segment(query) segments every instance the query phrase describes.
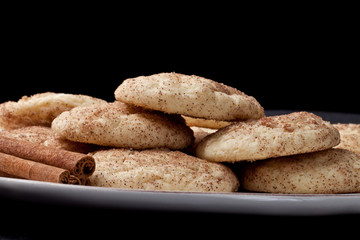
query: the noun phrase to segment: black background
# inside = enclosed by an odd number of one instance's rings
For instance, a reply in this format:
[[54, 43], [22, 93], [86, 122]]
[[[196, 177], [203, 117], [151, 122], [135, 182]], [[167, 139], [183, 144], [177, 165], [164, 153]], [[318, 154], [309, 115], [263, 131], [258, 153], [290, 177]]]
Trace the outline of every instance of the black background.
[[[358, 68], [358, 44], [351, 16], [322, 15], [294, 13], [290, 12], [284, 15], [261, 15], [249, 16], [235, 15], [212, 18], [212, 15], [189, 20], [185, 15], [154, 15], [129, 25], [130, 18], [123, 19], [116, 16], [104, 16], [88, 15], [82, 16], [54, 14], [34, 15], [21, 18], [14, 18], [3, 37], [2, 71], [1, 78], [2, 84], [0, 98], [2, 102], [9, 100], [17, 100], [22, 96], [48, 91], [86, 94], [112, 101], [116, 87], [126, 78], [163, 72], [175, 72], [198, 75], [230, 85], [254, 97], [267, 109], [314, 110], [359, 113]], [[196, 18], [196, 12], [191, 12], [191, 16]]]

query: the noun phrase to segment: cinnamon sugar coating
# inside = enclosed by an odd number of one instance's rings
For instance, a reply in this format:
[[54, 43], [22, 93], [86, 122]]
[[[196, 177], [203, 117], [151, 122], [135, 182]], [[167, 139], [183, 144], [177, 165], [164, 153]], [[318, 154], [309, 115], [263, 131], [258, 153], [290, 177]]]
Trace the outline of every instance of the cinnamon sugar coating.
[[269, 117], [265, 117], [261, 119], [235, 123], [224, 128], [220, 129], [216, 132], [205, 137], [198, 145], [196, 151], [196, 156], [212, 161], [223, 162], [251, 161], [289, 155], [298, 154], [323, 150], [336, 146], [340, 141], [339, 131], [328, 122], [324, 121], [320, 117], [308, 112], [296, 112], [291, 114]]
[[337, 123], [339, 124], [333, 124], [333, 126], [339, 130], [341, 138], [341, 142], [340, 143], [336, 148], [348, 149], [357, 153], [360, 154], [360, 124], [355, 124], [351, 123], [347, 124], [343, 124]]
[[299, 194], [327, 194], [360, 192], [360, 155], [345, 149], [332, 149], [311, 153], [269, 159], [262, 161], [248, 163], [241, 169], [240, 180], [243, 188], [247, 190], [261, 192]]
[[39, 144], [45, 146], [47, 146], [70, 151], [84, 153], [92, 152], [98, 149], [99, 147], [94, 145], [81, 143], [67, 140], [68, 139], [62, 139], [56, 136], [54, 132], [52, 131], [50, 127], [38, 126], [31, 126], [5, 131], [1, 131], [0, 134], [1, 135], [9, 138], [21, 140]]
[[47, 92], [33, 95], [29, 97], [24, 95], [18, 102], [10, 101], [0, 104], [0, 127], [5, 130], [8, 129], [14, 129], [22, 127], [38, 125], [50, 127], [52, 120], [63, 112], [78, 106], [93, 105], [93, 104], [106, 103], [106, 101], [104, 100], [84, 95]]
[[141, 76], [134, 78], [127, 79], [115, 90], [115, 96], [117, 100], [150, 109], [171, 113], [181, 114], [186, 116], [225, 121], [251, 119], [257, 119], [264, 116], [264, 110], [255, 98], [247, 95], [239, 90], [205, 78], [193, 75], [187, 75], [175, 73], [160, 73], [149, 76]]
[[197, 127], [204, 128], [217, 129], [225, 127], [229, 125], [234, 122], [227, 121], [223, 121], [207, 119], [199, 118], [194, 118], [186, 116], [182, 116], [185, 120], [186, 124], [191, 127]]
[[113, 149], [98, 151], [93, 154], [97, 168], [95, 172], [90, 178], [91, 185], [106, 187], [110, 187], [130, 189], [158, 190], [175, 191], [210, 192], [232, 192], [237, 190], [239, 186], [239, 182], [236, 176], [231, 169], [222, 164], [209, 162], [186, 154], [178, 151], [171, 151], [168, 149], [164, 149], [135, 150], [119, 148], [120, 149]]
[[195, 153], [196, 147], [200, 141], [208, 135], [217, 131], [216, 129], [207, 128], [197, 127], [190, 127], [192, 130], [194, 134], [194, 142], [187, 148], [183, 150], [184, 152], [193, 156], [195, 156]]
[[167, 147], [173, 149], [180, 149], [185, 148], [191, 144], [194, 138], [192, 130], [187, 126], [181, 116], [177, 115], [171, 115], [148, 110], [116, 101], [117, 102], [83, 107], [78, 107], [63, 113], [56, 118], [52, 124], [52, 128], [58, 136], [69, 140], [106, 146], [131, 148], [140, 149], [162, 147]]

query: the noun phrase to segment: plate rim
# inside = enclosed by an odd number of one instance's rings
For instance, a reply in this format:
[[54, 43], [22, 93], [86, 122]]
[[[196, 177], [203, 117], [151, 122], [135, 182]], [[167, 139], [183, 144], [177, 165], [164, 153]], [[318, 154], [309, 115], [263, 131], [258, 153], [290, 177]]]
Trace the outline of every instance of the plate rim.
[[100, 209], [154, 211], [167, 211], [184, 212], [241, 214], [283, 216], [318, 216], [344, 214], [360, 214], [360, 193], [332, 194], [285, 194], [242, 192], [229, 193], [166, 191], [153, 191], [145, 190], [123, 189], [89, 186], [70, 185], [0, 177], [0, 189], [2, 197], [6, 197], [15, 200], [50, 204], [56, 206], [88, 207]]

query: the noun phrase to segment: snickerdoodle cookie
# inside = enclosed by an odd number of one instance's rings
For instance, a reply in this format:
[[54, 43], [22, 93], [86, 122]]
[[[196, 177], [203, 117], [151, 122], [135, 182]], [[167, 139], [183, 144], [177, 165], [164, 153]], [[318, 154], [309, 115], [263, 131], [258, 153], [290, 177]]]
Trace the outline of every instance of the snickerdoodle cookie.
[[204, 128], [217, 129], [225, 127], [233, 123], [233, 122], [228, 121], [210, 120], [212, 119], [195, 118], [186, 116], [182, 116], [185, 120], [186, 124], [191, 127], [197, 127]]
[[25, 127], [6, 131], [1, 131], [0, 134], [1, 135], [9, 138], [22, 140], [42, 145], [75, 152], [88, 153], [99, 149], [99, 147], [94, 145], [70, 141], [66, 139], [62, 139], [56, 136], [50, 127], [38, 126], [31, 126]]
[[136, 150], [120, 148], [98, 151], [93, 154], [96, 164], [97, 169], [90, 178], [90, 184], [95, 186], [110, 187], [130, 189], [156, 190], [177, 191], [206, 192], [232, 192], [237, 190], [239, 186], [239, 182], [233, 171], [229, 168], [219, 163], [213, 163], [191, 156], [179, 151], [171, 151], [168, 149], [160, 149]]
[[210, 134], [211, 134], [217, 131], [216, 129], [207, 128], [199, 127], [189, 127], [193, 130], [195, 139], [194, 142], [194, 144], [198, 144], [204, 138]]
[[236, 89], [214, 81], [209, 79], [193, 75], [187, 75], [176, 73], [161, 73], [148, 76], [141, 76], [124, 80], [120, 86], [115, 90], [115, 96], [117, 100], [150, 109], [158, 110], [163, 112], [181, 114], [187, 116], [209, 119], [228, 121], [234, 120], [255, 119], [261, 118], [264, 114], [264, 109], [254, 97], [249, 96], [242, 92]]
[[339, 131], [328, 122], [324, 121], [319, 116], [306, 112], [296, 112], [291, 114], [267, 117], [257, 120], [253, 120], [242, 122], [238, 122], [221, 129], [216, 132], [205, 137], [198, 145], [196, 151], [197, 156], [211, 161], [222, 162], [251, 161], [269, 158], [317, 151], [327, 149], [337, 145], [340, 141]]
[[185, 148], [185, 152], [190, 154], [191, 155], [195, 155], [195, 151], [198, 144], [204, 138], [208, 135], [213, 133], [217, 131], [216, 129], [207, 128], [199, 127], [190, 127], [192, 130], [194, 134], [194, 140], [193, 144], [191, 144], [186, 150]]
[[239, 177], [243, 188], [251, 191], [275, 193], [308, 194], [326, 194], [345, 193], [360, 192], [360, 155], [345, 149], [336, 149], [332, 149], [316, 152], [276, 158], [247, 163], [243, 166]]
[[350, 150], [360, 154], [360, 124], [348, 123], [350, 124], [342, 124], [338, 123], [340, 124], [333, 124], [333, 126], [339, 130], [341, 138], [341, 141], [337, 148], [341, 148]]
[[105, 146], [120, 147], [125, 147], [139, 149], [161, 147], [167, 147], [173, 149], [180, 149], [185, 148], [191, 144], [193, 140], [193, 132], [185, 123], [180, 115], [165, 114], [160, 112], [148, 110], [116, 101], [117, 102], [75, 108], [69, 111], [64, 112], [55, 119], [52, 124], [52, 128], [58, 136], [74, 141], [89, 143]]
[[13, 129], [22, 127], [35, 125], [50, 126], [53, 119], [61, 113], [78, 106], [87, 105], [91, 105], [101, 103], [105, 103], [106, 101], [96, 98], [84, 95], [47, 92], [33, 95], [29, 97], [28, 96], [24, 96], [16, 102], [10, 101], [0, 104], [0, 127], [3, 129]]

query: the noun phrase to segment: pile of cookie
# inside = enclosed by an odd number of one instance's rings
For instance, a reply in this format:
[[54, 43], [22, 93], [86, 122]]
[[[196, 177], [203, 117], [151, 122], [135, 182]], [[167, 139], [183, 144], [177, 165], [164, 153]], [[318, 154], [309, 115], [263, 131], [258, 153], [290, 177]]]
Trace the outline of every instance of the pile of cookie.
[[160, 190], [166, 191], [219, 192], [249, 191], [279, 193], [339, 193], [360, 192], [360, 124], [332, 124], [309, 112], [296, 112], [285, 115], [266, 117], [263, 108], [256, 99], [236, 89], [206, 78], [175, 73], [161, 73], [148, 76], [142, 76], [124, 80], [116, 90], [114, 102], [107, 102], [103, 100], [83, 95], [44, 93], [22, 98], [17, 102], [7, 102], [0, 105], [0, 126], [3, 130], [2, 134], [57, 147], [91, 154], [96, 161], [96, 170], [90, 178], [90, 185], [131, 189]]

